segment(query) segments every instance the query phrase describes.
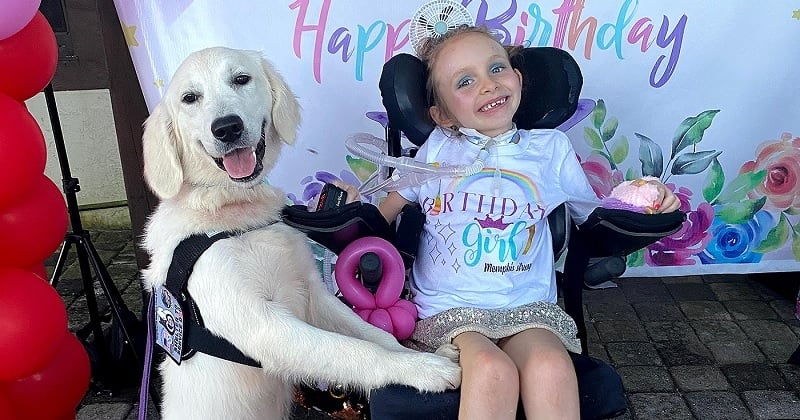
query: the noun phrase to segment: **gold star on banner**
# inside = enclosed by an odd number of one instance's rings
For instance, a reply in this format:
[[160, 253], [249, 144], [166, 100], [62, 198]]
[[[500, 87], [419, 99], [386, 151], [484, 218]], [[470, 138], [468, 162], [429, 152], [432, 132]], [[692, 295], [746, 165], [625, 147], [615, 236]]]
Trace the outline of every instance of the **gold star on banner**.
[[139, 46], [139, 44], [135, 37], [135, 33], [137, 29], [137, 27], [133, 25], [129, 26], [129, 25], [122, 24], [122, 27], [126, 43], [129, 47], [134, 47]]
[[161, 88], [164, 86], [164, 82], [162, 79], [158, 78], [156, 79], [155, 79], [153, 83], [156, 87], [160, 89]]
[[800, 9], [798, 10], [793, 11], [792, 17], [795, 19], [800, 20]]

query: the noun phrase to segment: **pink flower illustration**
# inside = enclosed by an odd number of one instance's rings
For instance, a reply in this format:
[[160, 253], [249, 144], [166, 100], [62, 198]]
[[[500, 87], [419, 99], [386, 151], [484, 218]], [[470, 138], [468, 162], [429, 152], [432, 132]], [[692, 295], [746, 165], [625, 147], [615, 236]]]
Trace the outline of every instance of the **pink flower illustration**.
[[612, 170], [607, 160], [594, 154], [583, 160], [581, 160], [581, 165], [596, 195], [601, 199], [608, 197], [615, 186], [623, 182], [623, 174], [618, 170]]
[[690, 198], [693, 192], [686, 187], [677, 187], [670, 182], [667, 186], [672, 189], [681, 202], [680, 210], [686, 213], [687, 219], [679, 231], [648, 246], [645, 251], [645, 261], [648, 266], [683, 266], [696, 264], [696, 260], [691, 257], [704, 250], [712, 238], [708, 231], [715, 217], [714, 210], [711, 205], [705, 202], [700, 203], [696, 210], [691, 210]]
[[791, 138], [791, 133], [782, 133], [781, 140], [764, 142], [756, 149], [756, 160], [745, 162], [740, 169], [739, 173], [767, 170], [765, 180], [749, 193], [750, 198], [760, 198], [766, 195], [767, 199], [765, 206], [780, 210], [791, 208], [800, 209], [800, 153], [800, 137]]

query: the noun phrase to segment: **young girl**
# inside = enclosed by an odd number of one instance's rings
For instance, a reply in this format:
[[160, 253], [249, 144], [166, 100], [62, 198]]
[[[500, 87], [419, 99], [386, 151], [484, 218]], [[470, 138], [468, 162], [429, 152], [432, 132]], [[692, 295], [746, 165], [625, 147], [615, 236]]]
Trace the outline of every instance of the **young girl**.
[[[471, 176], [438, 179], [389, 193], [379, 210], [390, 223], [407, 203], [418, 203], [428, 218], [412, 272], [413, 299], [420, 316], [412, 341], [429, 351], [450, 343], [459, 347], [463, 378], [459, 411], [461, 419], [514, 419], [520, 397], [527, 418], [579, 418], [579, 395], [574, 369], [567, 351], [581, 352], [575, 323], [557, 304], [553, 250], [546, 215], [565, 201], [573, 219], [580, 225], [599, 203], [566, 136], [557, 130], [517, 130], [512, 120], [521, 98], [521, 74], [511, 66], [507, 50], [483, 28], [462, 27], [425, 43], [419, 54], [429, 71], [428, 90], [432, 103], [429, 112], [437, 126], [417, 154], [415, 159], [442, 166], [469, 165], [481, 157], [485, 168]], [[654, 206], [660, 212], [675, 211], [680, 203], [671, 191], [659, 183], [660, 195]], [[347, 187], [353, 197], [355, 188]]]

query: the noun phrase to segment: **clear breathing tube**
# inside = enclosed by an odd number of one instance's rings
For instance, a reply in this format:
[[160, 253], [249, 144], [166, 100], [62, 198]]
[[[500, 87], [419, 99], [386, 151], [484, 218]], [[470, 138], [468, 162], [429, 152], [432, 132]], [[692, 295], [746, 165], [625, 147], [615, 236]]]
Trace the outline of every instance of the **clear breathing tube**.
[[[489, 155], [488, 148], [495, 143], [491, 139], [481, 148], [475, 161], [469, 165], [446, 166], [442, 167], [432, 164], [423, 163], [406, 156], [396, 157], [390, 156], [384, 151], [389, 149], [387, 141], [367, 133], [358, 133], [349, 137], [345, 142], [346, 149], [355, 156], [365, 159], [378, 165], [378, 170], [359, 188], [359, 192], [364, 195], [368, 195], [380, 190], [388, 192], [420, 184], [437, 178], [474, 175], [482, 170]], [[383, 180], [377, 180], [385, 167], [399, 169]]]

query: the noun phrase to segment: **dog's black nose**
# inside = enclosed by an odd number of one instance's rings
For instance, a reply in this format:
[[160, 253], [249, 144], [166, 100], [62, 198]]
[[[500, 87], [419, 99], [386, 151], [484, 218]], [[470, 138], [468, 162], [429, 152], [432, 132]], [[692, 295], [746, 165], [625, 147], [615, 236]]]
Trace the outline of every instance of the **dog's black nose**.
[[228, 115], [216, 119], [212, 123], [211, 130], [215, 138], [223, 142], [232, 142], [237, 140], [240, 138], [243, 131], [243, 120], [237, 115]]

